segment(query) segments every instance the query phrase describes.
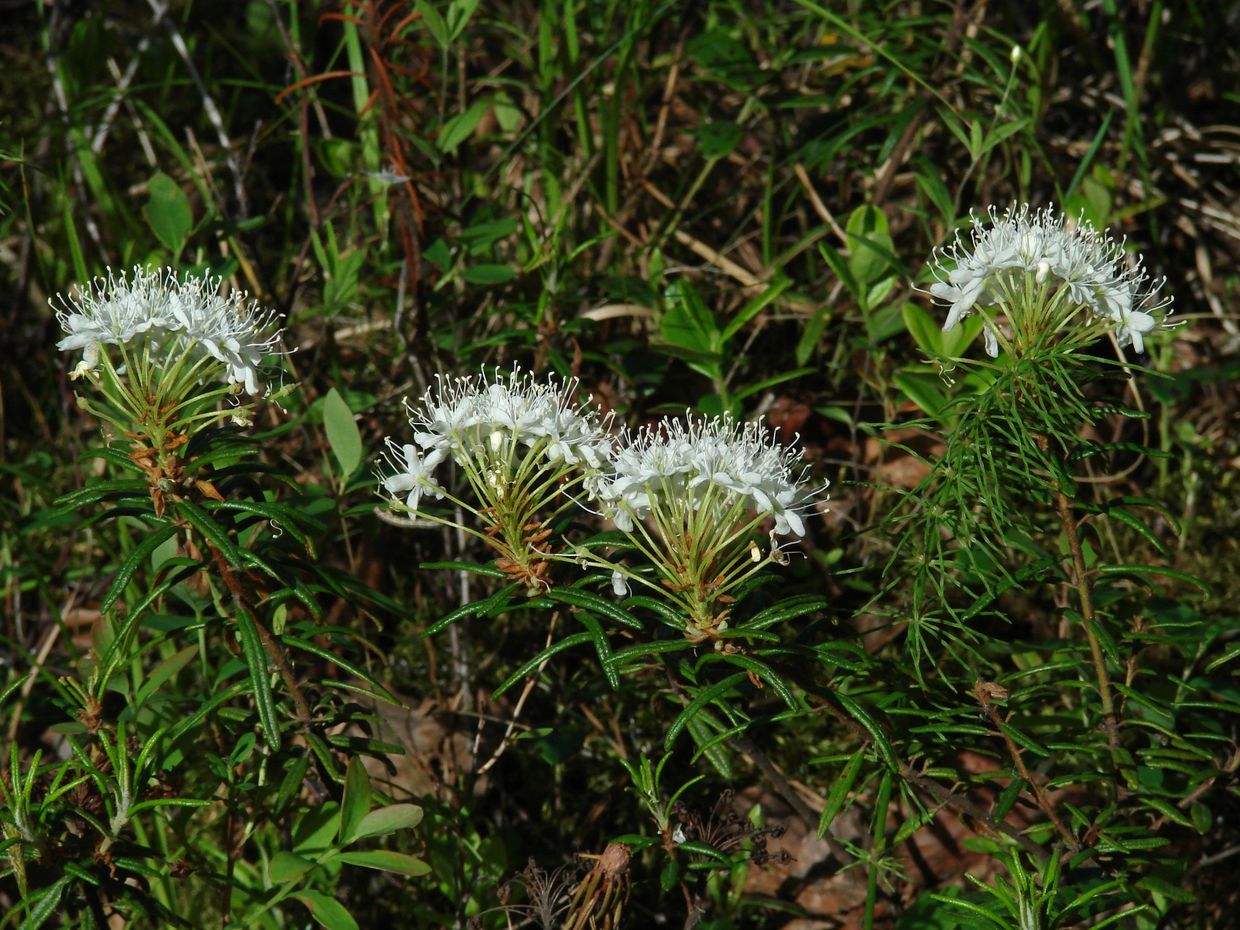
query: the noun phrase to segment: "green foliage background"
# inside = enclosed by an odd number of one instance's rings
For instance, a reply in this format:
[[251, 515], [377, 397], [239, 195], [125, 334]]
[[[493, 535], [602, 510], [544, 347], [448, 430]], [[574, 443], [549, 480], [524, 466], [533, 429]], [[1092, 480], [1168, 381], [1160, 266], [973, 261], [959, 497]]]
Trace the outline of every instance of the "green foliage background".
[[[229, 545], [270, 560], [289, 588], [273, 600], [300, 682], [317, 696], [318, 744], [302, 733], [278, 679], [268, 705], [244, 675], [260, 658], [228, 652], [211, 599], [182, 585], [141, 620], [144, 651], [125, 658], [133, 687], [97, 695], [112, 759], [130, 727], [204, 741], [157, 756], [170, 794], [210, 800], [207, 814], [187, 807], [110, 863], [64, 840], [78, 825], [57, 806], [44, 824], [75, 872], [44, 850], [0, 879], [12, 924], [89, 925], [115, 907], [137, 927], [173, 919], [129, 898], [125, 877], [193, 925], [232, 926], [261, 905], [268, 925], [504, 926], [500, 890], [531, 858], [548, 872], [621, 837], [634, 850], [619, 925], [783, 926], [800, 914], [806, 890], [836, 874], [836, 910], [807, 925], [1004, 926], [1005, 896], [1047, 894], [1043, 925], [1222, 926], [1235, 913], [1236, 747], [1236, 357], [1238, 104], [1234, 4], [1199, 2], [572, 2], [157, 2], [16, 4], [0, 46], [0, 315], [7, 360], [0, 370], [0, 534], [6, 787], [10, 797], [50, 797], [51, 764], [82, 731], [74, 689], [112, 644], [103, 616], [115, 602], [141, 603], [176, 552], [150, 542], [142, 481], [123, 488], [124, 456], [93, 455], [99, 425], [78, 410], [49, 297], [110, 268], [155, 264], [216, 272], [287, 316], [286, 392], [213, 467], [233, 470], [237, 498], [281, 510], [210, 511]], [[775, 586], [789, 602], [757, 590], [751, 608], [773, 678], [640, 651], [619, 626], [613, 637], [624, 684], [613, 689], [588, 645], [531, 666], [568, 623], [569, 606], [514, 602], [455, 533], [385, 522], [372, 477], [381, 437], [403, 431], [402, 397], [420, 394], [435, 375], [513, 364], [572, 376], [626, 424], [686, 408], [758, 418], [800, 440], [835, 499]], [[1089, 430], [1067, 431], [1088, 563], [1098, 582], [1099, 631], [1124, 723], [1119, 757], [1101, 730], [1053, 499], [1003, 471], [1010, 509], [966, 529], [985, 538], [967, 557], [943, 541], [953, 502], [978, 499], [978, 488], [919, 482], [932, 460], [967, 471], [978, 451], [960, 404], [985, 386], [967, 365], [950, 385], [935, 360], [979, 353], [976, 328], [943, 335], [924, 262], [971, 210], [1014, 202], [1053, 203], [1128, 237], [1172, 292], [1183, 328], [1150, 340], [1149, 376], [1060, 375]], [[732, 823], [738, 846], [675, 849], [674, 830], [726, 821], [716, 802], [730, 788], [738, 811], [832, 838], [794, 847], [794, 876], [767, 894], [746, 886], [755, 852], [781, 842]], [[388, 860], [341, 867], [370, 807], [418, 804], [389, 823]], [[907, 844], [951, 822], [957, 855], [947, 869], [918, 868]], [[1058, 837], [1015, 767], [1012, 745], [1045, 787], [1078, 848]], [[971, 691], [979, 677], [1008, 691], [1000, 726]], [[51, 895], [21, 908], [20, 870]], [[119, 760], [90, 763], [103, 786]]]

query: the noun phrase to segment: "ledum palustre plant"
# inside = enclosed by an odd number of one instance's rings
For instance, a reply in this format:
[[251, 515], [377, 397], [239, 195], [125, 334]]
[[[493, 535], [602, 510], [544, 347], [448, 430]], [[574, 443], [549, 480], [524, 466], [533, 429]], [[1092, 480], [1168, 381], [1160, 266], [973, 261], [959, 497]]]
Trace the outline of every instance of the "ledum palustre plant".
[[[1236, 54], [1210, 5], [1160, 3], [701, 3], [250, 2], [231, 8], [119, 2], [15, 5], [9, 13], [0, 166], [0, 324], [13, 349], [0, 376], [0, 568], [3, 601], [0, 917], [5, 926], [590, 927], [1176, 927], [1222, 926], [1235, 901], [1235, 598], [1204, 598], [1187, 568], [1232, 594], [1234, 354], [1229, 264], [1236, 237], [1227, 82]], [[205, 334], [189, 316], [139, 316], [132, 343], [104, 344], [121, 396], [100, 357], [70, 381], [92, 336], [58, 360], [49, 292], [65, 317], [137, 261], [178, 267], [122, 276], [166, 310], [190, 291], [230, 307]], [[1171, 276], [1182, 331], [1131, 277], [1138, 251]], [[201, 273], [203, 263], [287, 316], [279, 321]], [[453, 451], [438, 413], [479, 418]], [[1007, 198], [1063, 202], [1063, 210], [981, 208]], [[958, 228], [962, 242], [925, 268], [926, 253]]]
[[82, 352], [74, 371], [82, 407], [98, 418], [104, 435], [82, 460], [102, 464], [104, 473], [59, 501], [57, 511], [86, 511], [99, 532], [116, 534], [124, 556], [100, 601], [88, 657], [59, 679], [37, 665], [30, 672], [53, 697], [60, 745], [24, 759], [12, 742], [0, 791], [5, 857], [19, 893], [7, 919], [38, 927], [54, 917], [81, 927], [106, 925], [278, 927], [296, 907], [341, 927], [352, 919], [331, 893], [343, 865], [406, 875], [424, 875], [426, 864], [402, 851], [374, 848], [374, 839], [416, 827], [422, 811], [413, 804], [383, 804], [360, 760], [377, 745], [365, 737], [365, 714], [351, 696], [394, 701], [359, 664], [356, 638], [345, 628], [324, 624], [323, 601], [343, 597], [364, 611], [376, 596], [353, 578], [317, 563], [314, 538], [323, 531], [317, 518], [282, 496], [257, 459], [258, 440], [247, 432], [261, 407], [274, 403], [267, 380], [280, 380], [281, 341], [274, 316], [209, 275], [137, 268], [87, 284], [56, 301], [65, 335], [58, 348]]
[[[588, 649], [609, 692], [642, 694], [653, 687], [674, 707], [659, 751], [634, 746], [641, 763], [614, 760], [656, 827], [652, 834], [632, 828], [557, 893], [548, 912], [561, 926], [623, 925], [635, 854], [665, 858], [664, 884], [736, 873], [769, 860], [762, 831], [685, 813], [678, 800], [692, 784], [666, 785], [665, 767], [686, 735], [697, 759], [727, 777], [738, 751], [774, 769], [762, 742], [826, 713], [856, 747], [814, 761], [834, 774], [816, 825], [823, 835], [852, 804], [875, 809], [869, 852], [845, 841], [835, 854], [868, 862], [867, 916], [875, 920], [889, 848], [946, 807], [971, 814], [1014, 876], [977, 899], [941, 891], [929, 901], [1002, 927], [1009, 911], [1026, 927], [1134, 919], [1174, 883], [1176, 866], [1145, 833], [1150, 817], [1195, 818], [1165, 798], [1192, 796], [1193, 776], [1176, 768], [1151, 791], [1148, 778], [1169, 738], [1181, 753], [1209, 753], [1211, 735], [1142, 727], [1133, 712], [1190, 703], [1198, 687], [1185, 677], [1164, 697], [1143, 693], [1135, 642], [1161, 641], [1157, 616], [1129, 581], [1178, 574], [1157, 566], [1104, 560], [1090, 520], [1137, 526], [1148, 499], [1082, 499], [1073, 471], [1081, 461], [1136, 448], [1086, 438], [1084, 428], [1129, 410], [1085, 395], [1135, 371], [1094, 353], [1102, 338], [1132, 346], [1164, 325], [1165, 308], [1110, 238], [1025, 208], [975, 221], [972, 241], [936, 260], [931, 295], [949, 305], [946, 330], [980, 313], [990, 360], [942, 359], [944, 374], [961, 388], [953, 405], [923, 427], [943, 433], [946, 450], [889, 516], [888, 583], [868, 606], [900, 626], [893, 650], [871, 654], [851, 648], [824, 624], [831, 605], [818, 595], [770, 593], [826, 484], [759, 424], [692, 416], [616, 431], [571, 382], [519, 372], [443, 380], [410, 409], [410, 441], [389, 440], [379, 483], [398, 511], [476, 537], [493, 565], [436, 564], [489, 577], [497, 584], [428, 628], [518, 616], [546, 626], [547, 645], [492, 690], [496, 696], [524, 681], [523, 703], [549, 662]], [[271, 316], [211, 279], [137, 268], [62, 299], [63, 350], [81, 350], [82, 405], [104, 422], [105, 444], [91, 453], [125, 476], [93, 482], [59, 506], [96, 506], [127, 530], [131, 548], [101, 604], [92, 660], [57, 682], [69, 755], [60, 762], [12, 755], [4, 798], [8, 857], [29, 921], [63, 908], [176, 922], [192, 909], [230, 926], [278, 925], [290, 907], [305, 907], [325, 927], [352, 926], [335, 890], [345, 864], [417, 878], [432, 867], [400, 850], [356, 848], [360, 841], [417, 826], [422, 810], [407, 802], [372, 808], [372, 783], [357, 754], [389, 748], [340, 731], [369, 717], [349, 696], [394, 700], [350, 655], [357, 637], [325, 622], [318, 601], [328, 595], [381, 604], [363, 584], [313, 561], [316, 518], [264, 488], [247, 434], [280, 344]], [[1006, 597], [1044, 587], [1057, 591], [1063, 617], [1058, 638], [1015, 653], [1008, 644]], [[963, 741], [998, 760], [996, 771], [965, 776], [953, 769]], [[243, 813], [246, 841], [262, 850], [261, 866], [212, 832], [235, 833]], [[198, 702], [159, 694], [167, 682], [192, 678], [204, 686]], [[310, 682], [296, 670], [302, 663], [346, 673]], [[969, 798], [970, 786], [1000, 791], [989, 811]], [[1023, 807], [1029, 827], [1018, 831], [1008, 817]], [[893, 834], [882, 811], [902, 811]], [[913, 663], [889, 678], [902, 653]]]

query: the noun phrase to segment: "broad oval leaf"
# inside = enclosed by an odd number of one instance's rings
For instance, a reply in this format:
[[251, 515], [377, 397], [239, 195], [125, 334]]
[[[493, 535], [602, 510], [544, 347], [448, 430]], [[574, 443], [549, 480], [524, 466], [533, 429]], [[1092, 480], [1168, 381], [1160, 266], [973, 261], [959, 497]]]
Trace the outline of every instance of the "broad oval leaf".
[[373, 836], [381, 836], [401, 830], [415, 828], [423, 818], [422, 808], [413, 804], [401, 803], [386, 806], [369, 812], [358, 824], [351, 841]]
[[301, 891], [292, 896], [307, 906], [315, 920], [321, 925], [329, 930], [359, 930], [359, 925], [345, 907], [336, 899], [315, 891]]
[[428, 874], [431, 870], [428, 864], [412, 855], [386, 850], [375, 850], [373, 851], [347, 851], [339, 854], [338, 860], [350, 864], [415, 877]]
[[325, 397], [323, 408], [323, 419], [328, 441], [340, 467], [342, 475], [346, 477], [354, 473], [362, 459], [362, 444], [360, 434], [351, 409], [336, 389], [332, 388]]

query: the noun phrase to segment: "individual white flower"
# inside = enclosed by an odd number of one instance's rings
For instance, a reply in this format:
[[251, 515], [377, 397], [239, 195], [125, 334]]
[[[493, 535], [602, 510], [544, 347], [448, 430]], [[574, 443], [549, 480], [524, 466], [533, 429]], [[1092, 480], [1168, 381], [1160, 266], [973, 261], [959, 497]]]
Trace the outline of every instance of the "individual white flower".
[[395, 497], [406, 494], [406, 504], [411, 510], [416, 511], [422, 494], [427, 494], [434, 499], [440, 499], [445, 491], [433, 478], [435, 467], [443, 460], [445, 453], [440, 450], [433, 450], [424, 457], [415, 446], [410, 444], [398, 445], [387, 438], [388, 449], [385, 456], [394, 469], [393, 473], [383, 478], [381, 483], [384, 490]]
[[179, 282], [173, 269], [145, 270], [136, 266], [130, 275], [108, 271], [106, 278], [97, 278], [71, 297], [59, 296], [52, 303], [67, 336], [57, 344], [62, 351], [82, 350], [83, 356], [73, 373], [77, 376], [96, 369], [107, 346], [131, 346], [144, 336], [157, 353], [179, 339], [190, 352], [211, 357], [224, 365], [224, 378], [253, 394], [261, 393], [260, 367], [264, 355], [275, 350], [281, 333], [272, 327], [276, 314], [262, 309], [240, 292], [219, 293], [221, 279], [206, 274]]
[[[1123, 243], [1082, 223], [1067, 229], [1064, 217], [1051, 207], [1035, 212], [1026, 204], [1010, 207], [1001, 215], [992, 206], [984, 219], [973, 214], [969, 243], [962, 242], [959, 233], [948, 248], [936, 250], [931, 266], [936, 280], [930, 287], [930, 294], [950, 308], [943, 329], [949, 331], [981, 305], [1001, 306], [1009, 316], [1027, 309], [1020, 306], [1028, 283], [1046, 299], [1053, 299], [1061, 290], [1074, 305], [1084, 308], [1093, 320], [1112, 330], [1120, 347], [1131, 344], [1138, 352], [1143, 351], [1143, 336], [1164, 323], [1171, 300], [1157, 297], [1163, 281], [1151, 281], [1138, 256], [1132, 265], [1127, 263]], [[993, 357], [998, 355], [999, 343], [992, 321], [988, 318], [985, 327], [986, 351]]]
[[127, 281], [123, 271], [118, 278], [110, 268], [105, 279], [99, 277], [81, 289], [76, 299], [58, 295], [51, 303], [67, 336], [56, 345], [60, 351], [83, 350], [83, 357], [72, 373], [77, 377], [97, 367], [104, 346], [127, 344], [163, 323], [166, 307], [164, 297], [167, 291], [162, 272], [148, 274], [136, 270], [133, 282]]
[[757, 518], [770, 517], [775, 521], [775, 534], [803, 536], [806, 528], [800, 512], [809, 506], [814, 496], [826, 487], [809, 489], [799, 450], [778, 445], [773, 432], [756, 423], [739, 424], [729, 419], [703, 419], [690, 416], [685, 423], [675, 420], [650, 426], [624, 438], [608, 473], [595, 492], [606, 513], [623, 531], [632, 531], [636, 522], [656, 512], [667, 512], [682, 504], [695, 511], [705, 507], [719, 520], [735, 519], [742, 511]]

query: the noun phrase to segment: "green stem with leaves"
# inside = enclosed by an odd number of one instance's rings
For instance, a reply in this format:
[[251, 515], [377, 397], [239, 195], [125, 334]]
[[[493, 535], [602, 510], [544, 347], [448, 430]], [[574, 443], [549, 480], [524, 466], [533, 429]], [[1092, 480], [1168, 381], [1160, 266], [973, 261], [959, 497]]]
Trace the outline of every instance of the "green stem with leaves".
[[1110, 749], [1113, 757], [1118, 747], [1118, 726], [1105, 658], [1094, 627], [1096, 620], [1092, 602], [1091, 590], [1077, 526], [1069, 497], [1060, 489], [1056, 494], [1056, 506], [1068, 543], [1073, 565], [1073, 583], [1078, 595], [1083, 624], [1090, 649], [1098, 685], [1103, 717]]

